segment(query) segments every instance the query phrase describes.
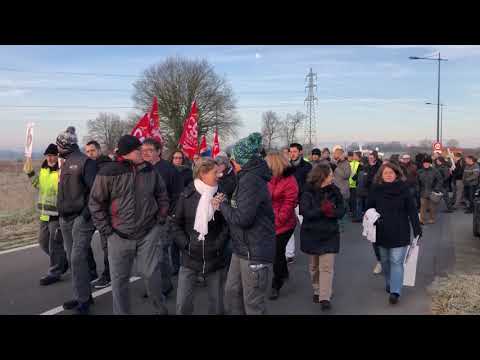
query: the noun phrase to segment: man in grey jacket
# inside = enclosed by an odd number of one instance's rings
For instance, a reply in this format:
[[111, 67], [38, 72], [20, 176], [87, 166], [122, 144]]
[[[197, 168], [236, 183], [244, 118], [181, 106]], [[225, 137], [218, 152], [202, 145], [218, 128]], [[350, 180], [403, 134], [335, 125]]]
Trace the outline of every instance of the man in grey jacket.
[[334, 172], [334, 178], [333, 183], [339, 188], [348, 209], [348, 200], [350, 196], [349, 181], [351, 174], [351, 168], [349, 163], [346, 157], [343, 149], [340, 145], [336, 145], [333, 149], [333, 158], [332, 162], [336, 165]]
[[465, 213], [469, 214], [473, 213], [474, 205], [473, 201], [475, 192], [479, 185], [480, 167], [477, 160], [474, 156], [467, 156], [465, 159], [465, 166], [463, 174], [463, 178], [465, 197], [468, 202], [468, 207]]
[[162, 246], [161, 240], [162, 234], [169, 209], [169, 202], [164, 181], [151, 164], [143, 160], [140, 151], [141, 144], [138, 139], [130, 135], [125, 135], [119, 140], [117, 153], [120, 157], [114, 162], [108, 163], [100, 169], [96, 178], [90, 195], [89, 206], [95, 226], [103, 236], [107, 238], [113, 297], [113, 314], [122, 315], [130, 314], [129, 281], [134, 259], [141, 277], [145, 279], [153, 304], [159, 314], [168, 314], [165, 305], [165, 298], [162, 292], [160, 260], [161, 262]]

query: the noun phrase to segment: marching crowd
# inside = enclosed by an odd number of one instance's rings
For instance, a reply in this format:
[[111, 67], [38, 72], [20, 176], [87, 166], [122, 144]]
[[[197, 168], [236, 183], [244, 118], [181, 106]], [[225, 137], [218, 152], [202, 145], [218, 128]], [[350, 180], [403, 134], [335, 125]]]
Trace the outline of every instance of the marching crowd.
[[[131, 314], [129, 286], [134, 266], [145, 285], [145, 296], [152, 301], [156, 314], [167, 314], [166, 299], [174, 288], [173, 279], [177, 280], [176, 314], [193, 314], [195, 294], [200, 285], [208, 289], [208, 314], [267, 314], [267, 299], [276, 300], [289, 275], [288, 264], [295, 261], [295, 242], [309, 257], [309, 271], [311, 276], [313, 300], [324, 311], [330, 309], [335, 259], [340, 250], [340, 240], [347, 221], [363, 222], [364, 232], [375, 228], [374, 252], [377, 262], [373, 271], [385, 276], [385, 289], [391, 304], [396, 304], [401, 296], [405, 255], [413, 237], [421, 238], [423, 225], [435, 223], [438, 205], [443, 201], [449, 213], [465, 205], [467, 214], [472, 212], [474, 194], [479, 185], [480, 168], [475, 158], [456, 153], [453, 160], [437, 155], [418, 154], [414, 161], [406, 154], [381, 160], [375, 150], [364, 157], [361, 152], [347, 152], [340, 146], [312, 150], [309, 160], [305, 160], [302, 145], [295, 143], [280, 151], [264, 152], [260, 133], [253, 133], [214, 158], [196, 155], [192, 164], [180, 150], [172, 153], [169, 161], [162, 159], [162, 144], [149, 137], [142, 142], [129, 134], [120, 138], [115, 156], [104, 156], [97, 141], [88, 142], [82, 153], [74, 128], [69, 126], [45, 151], [45, 159], [37, 175], [27, 159], [24, 169], [39, 192], [38, 203], [40, 222], [39, 244], [50, 259], [48, 274], [39, 280], [43, 287], [57, 282], [71, 269], [73, 297], [62, 306], [79, 314], [88, 314], [93, 303], [92, 288], [112, 287], [113, 314]], [[103, 252], [104, 272], [98, 276], [91, 246], [94, 231], [99, 232]], [[370, 223], [365, 213], [373, 208], [376, 216]]]

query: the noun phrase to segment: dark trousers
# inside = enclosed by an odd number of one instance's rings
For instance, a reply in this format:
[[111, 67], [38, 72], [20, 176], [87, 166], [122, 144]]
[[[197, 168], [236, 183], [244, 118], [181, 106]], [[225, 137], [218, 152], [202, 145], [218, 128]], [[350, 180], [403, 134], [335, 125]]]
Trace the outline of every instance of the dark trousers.
[[379, 247], [377, 247], [379, 246], [375, 244], [377, 243], [372, 243], [375, 255], [376, 258], [378, 262], [381, 262], [380, 251]]
[[170, 250], [171, 263], [172, 267], [173, 274], [178, 274], [180, 267], [180, 252], [177, 245], [176, 245], [175, 241], [171, 241]]
[[353, 218], [355, 218], [357, 210], [356, 209], [357, 205], [356, 198], [357, 200], [356, 188], [350, 188], [349, 208], [349, 210]]
[[287, 244], [295, 229], [291, 229], [291, 230], [276, 236], [276, 253], [274, 262], [273, 267], [273, 273], [272, 288], [279, 290], [282, 286], [284, 281], [289, 275], [287, 262], [285, 254]]
[[104, 256], [104, 270], [101, 276], [109, 281], [110, 281], [111, 277], [110, 276], [110, 270], [108, 258], [108, 242], [106, 237], [100, 236], [101, 243]]
[[465, 185], [464, 188], [465, 199], [468, 201], [468, 210], [473, 212], [474, 208], [474, 195], [477, 188], [477, 186], [475, 185]]
[[97, 274], [95, 258], [94, 257], [92, 249], [90, 245], [88, 248], [87, 259], [89, 271], [91, 278], [96, 278], [98, 274]]
[[67, 264], [67, 258], [63, 243], [63, 237], [60, 228], [59, 219], [47, 221], [40, 221], [39, 240], [40, 248], [50, 257], [50, 264], [48, 274], [51, 276], [59, 278], [65, 271]]

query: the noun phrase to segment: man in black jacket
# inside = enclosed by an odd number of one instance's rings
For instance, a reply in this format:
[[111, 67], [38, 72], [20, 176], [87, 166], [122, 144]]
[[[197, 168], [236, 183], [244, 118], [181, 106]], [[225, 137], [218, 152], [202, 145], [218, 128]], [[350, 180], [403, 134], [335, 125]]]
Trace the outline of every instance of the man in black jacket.
[[[303, 155], [303, 148], [301, 144], [295, 143], [290, 144], [290, 161], [295, 170], [294, 176], [296, 178], [299, 189], [299, 195], [298, 199], [300, 200], [306, 182], [307, 174], [312, 170], [312, 165], [304, 160]], [[287, 243], [286, 252], [287, 263], [293, 263], [295, 256], [295, 243], [299, 242], [300, 226], [302, 217], [299, 214], [298, 204], [295, 210], [297, 217], [297, 226], [294, 232], [294, 234]]]
[[[108, 249], [106, 237], [100, 236], [100, 239], [104, 256], [104, 270], [101, 276], [95, 280], [91, 282], [94, 288], [99, 289], [109, 286], [111, 281], [110, 274], [108, 258]], [[97, 141], [93, 140], [88, 142], [85, 146], [85, 152], [88, 157], [96, 162], [97, 166], [97, 172], [107, 163], [112, 161], [109, 157], [102, 154], [100, 145]], [[90, 270], [95, 269], [96, 274], [96, 266], [95, 261], [91, 247], [89, 247], [89, 252], [88, 259]]]
[[109, 251], [109, 258], [112, 282], [113, 306], [114, 314], [130, 315], [129, 286], [129, 280], [134, 260], [136, 260], [137, 270], [145, 280], [154, 305], [159, 314], [166, 314], [165, 300], [161, 286], [161, 269], [160, 264], [162, 248], [158, 245], [159, 237], [164, 236], [165, 229], [164, 225], [169, 211], [169, 201], [164, 182], [159, 174], [155, 171], [150, 163], [143, 161], [140, 150], [141, 144], [138, 139], [130, 135], [125, 135], [119, 140], [118, 151], [119, 159], [102, 167], [95, 181], [90, 197], [89, 206], [95, 225], [101, 234], [107, 238]]
[[228, 313], [233, 314], [261, 315], [266, 313], [266, 298], [269, 287], [268, 277], [269, 269], [274, 260], [275, 248], [275, 238], [274, 215], [270, 196], [267, 185], [272, 175], [267, 163], [260, 157], [262, 138], [260, 133], [253, 133], [248, 137], [240, 140], [232, 149], [232, 157], [236, 166], [242, 168], [238, 173], [238, 185], [230, 201], [214, 203], [214, 207], [219, 208], [229, 226], [232, 239], [233, 253], [227, 279], [225, 291], [225, 299]]
[[74, 299], [64, 303], [63, 307], [67, 310], [75, 309], [80, 314], [88, 314], [90, 306], [93, 302], [90, 283], [91, 279], [88, 263], [88, 251], [95, 229], [88, 208], [88, 200], [91, 188], [95, 179], [97, 168], [96, 163], [80, 151], [74, 127], [70, 127], [59, 135], [56, 141], [60, 157], [66, 160], [60, 168], [60, 176], [57, 200], [57, 206], [60, 218], [60, 225], [68, 260], [71, 265]]
[[[178, 172], [172, 164], [162, 158], [162, 144], [158, 141], [152, 138], [147, 138], [142, 145], [142, 155], [144, 160], [152, 164], [154, 169], [162, 178], [165, 184], [170, 201], [169, 206], [169, 218], [167, 222], [167, 229], [170, 227], [171, 216], [174, 214], [176, 204], [179, 196], [183, 189], [182, 180]], [[180, 267], [179, 250], [172, 238], [170, 230], [167, 230], [167, 238], [161, 239], [163, 249], [161, 262], [162, 270], [162, 287], [166, 297], [173, 289], [173, 285], [171, 279], [172, 276], [177, 275]]]

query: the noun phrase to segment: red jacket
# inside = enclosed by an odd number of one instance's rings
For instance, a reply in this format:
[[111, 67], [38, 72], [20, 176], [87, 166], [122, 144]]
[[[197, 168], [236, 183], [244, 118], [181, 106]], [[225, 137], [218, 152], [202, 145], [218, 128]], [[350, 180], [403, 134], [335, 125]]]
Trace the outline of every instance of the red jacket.
[[288, 167], [280, 177], [273, 177], [268, 184], [269, 191], [272, 198], [272, 202], [275, 218], [275, 226], [276, 236], [295, 228], [297, 223], [295, 208], [297, 206], [299, 189], [297, 182], [294, 176], [294, 168]]

